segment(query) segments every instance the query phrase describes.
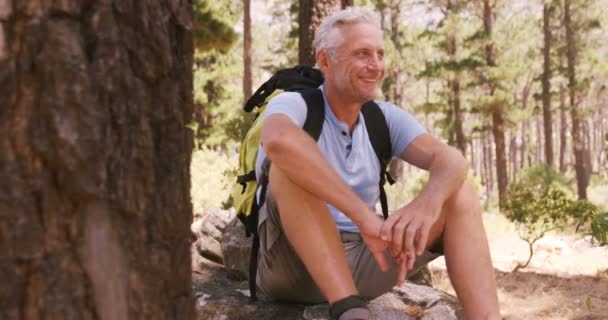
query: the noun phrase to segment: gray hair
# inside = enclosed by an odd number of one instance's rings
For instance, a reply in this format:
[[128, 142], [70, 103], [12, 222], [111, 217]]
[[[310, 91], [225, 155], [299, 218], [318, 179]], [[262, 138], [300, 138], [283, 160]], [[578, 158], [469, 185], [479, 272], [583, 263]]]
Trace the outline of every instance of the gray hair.
[[381, 30], [380, 18], [378, 14], [369, 7], [359, 7], [353, 6], [336, 12], [323, 20], [315, 32], [315, 37], [313, 43], [316, 52], [322, 49], [328, 49], [335, 48], [343, 39], [338, 27], [346, 24], [365, 23], [371, 24], [377, 27]]

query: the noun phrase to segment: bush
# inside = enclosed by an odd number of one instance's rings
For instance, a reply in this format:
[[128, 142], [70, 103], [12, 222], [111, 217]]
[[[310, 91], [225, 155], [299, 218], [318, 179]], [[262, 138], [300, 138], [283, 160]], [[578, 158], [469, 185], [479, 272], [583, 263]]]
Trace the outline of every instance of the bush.
[[587, 200], [572, 200], [572, 191], [568, 186], [565, 178], [559, 173], [544, 165], [537, 165], [524, 170], [516, 183], [512, 184], [509, 190], [506, 210], [508, 219], [515, 223], [520, 237], [529, 244], [529, 259], [524, 263], [518, 263], [513, 272], [528, 265], [533, 255], [533, 245], [550, 231], [563, 229], [571, 225], [575, 226], [574, 232], [578, 232], [588, 224], [591, 225], [592, 235], [596, 235], [605, 242], [606, 229], [602, 235], [602, 228], [594, 223], [599, 215], [599, 209]]

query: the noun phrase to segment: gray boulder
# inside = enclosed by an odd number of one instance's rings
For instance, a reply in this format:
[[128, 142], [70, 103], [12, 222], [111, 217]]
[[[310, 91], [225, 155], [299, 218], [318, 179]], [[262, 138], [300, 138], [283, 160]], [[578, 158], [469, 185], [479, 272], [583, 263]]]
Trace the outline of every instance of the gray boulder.
[[196, 239], [194, 243], [193, 262], [199, 260], [199, 257], [195, 254], [215, 262], [222, 263], [223, 259], [223, 256], [220, 243], [227, 225], [235, 216], [234, 210], [228, 210], [214, 209], [209, 211], [203, 218], [196, 221], [191, 225], [191, 232]]
[[[233, 281], [224, 267], [207, 260], [205, 266], [202, 271], [193, 274], [193, 291], [196, 298], [196, 308], [200, 319], [214, 319], [233, 320], [248, 319], [257, 320], [274, 319], [297, 320], [303, 319], [310, 320], [328, 320], [328, 304], [313, 305], [287, 304], [274, 302], [259, 294], [259, 300], [255, 302], [250, 301], [247, 281]], [[455, 298], [442, 291], [418, 285], [408, 283], [373, 300], [368, 304], [374, 319], [391, 320], [411, 320], [415, 319], [426, 320], [457, 320], [464, 319], [459, 303]]]
[[236, 216], [227, 226], [220, 242], [224, 266], [230, 277], [235, 280], [245, 280], [248, 278], [249, 270], [249, 265], [252, 242], [252, 236], [246, 237], [245, 227]]
[[[198, 238], [193, 247], [193, 265], [197, 266], [193, 275], [193, 289], [200, 318], [229, 320], [246, 319], [289, 319], [328, 320], [328, 308], [327, 304], [313, 305], [282, 304], [270, 301], [265, 296], [260, 296], [257, 302], [250, 302], [247, 280], [251, 246], [251, 238], [245, 236], [244, 227], [232, 212], [216, 210], [211, 212], [204, 218], [192, 225], [192, 232]], [[449, 294], [429, 287], [408, 282], [404, 286], [396, 287], [390, 292], [371, 301], [369, 307], [375, 319], [393, 320], [391, 319], [452, 320], [464, 319], [462, 309], [457, 299]]]

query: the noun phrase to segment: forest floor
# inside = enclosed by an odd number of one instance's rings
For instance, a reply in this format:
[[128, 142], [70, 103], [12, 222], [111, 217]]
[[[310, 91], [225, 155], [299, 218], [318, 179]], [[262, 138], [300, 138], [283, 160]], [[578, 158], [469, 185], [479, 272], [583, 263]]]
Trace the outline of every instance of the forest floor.
[[[534, 254], [529, 266], [514, 273], [511, 272], [518, 262], [525, 262], [528, 257], [528, 244], [519, 238], [512, 225], [495, 215], [487, 214], [484, 219], [490, 244], [490, 248], [495, 270], [502, 316], [507, 320], [524, 319], [532, 320], [549, 319], [604, 320], [608, 319], [608, 259], [608, 249], [591, 245], [587, 239], [576, 238], [571, 235], [551, 234], [540, 240], [534, 246]], [[430, 264], [433, 275], [434, 287], [455, 294], [447, 276], [444, 259], [440, 258]]]

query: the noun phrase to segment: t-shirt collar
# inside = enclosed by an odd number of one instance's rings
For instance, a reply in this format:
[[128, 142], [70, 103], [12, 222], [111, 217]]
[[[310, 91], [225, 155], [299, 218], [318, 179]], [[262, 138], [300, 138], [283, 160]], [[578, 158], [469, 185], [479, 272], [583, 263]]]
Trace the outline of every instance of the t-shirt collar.
[[[348, 131], [348, 125], [342, 121], [337, 118], [335, 114], [332, 110], [326, 97], [324, 90], [324, 86], [322, 84], [318, 89], [322, 90], [323, 95], [325, 112], [326, 117], [328, 117], [330, 121], [334, 124], [338, 126], [342, 129]], [[359, 115], [355, 124], [356, 127], [359, 123]]]

